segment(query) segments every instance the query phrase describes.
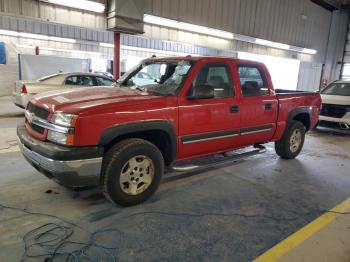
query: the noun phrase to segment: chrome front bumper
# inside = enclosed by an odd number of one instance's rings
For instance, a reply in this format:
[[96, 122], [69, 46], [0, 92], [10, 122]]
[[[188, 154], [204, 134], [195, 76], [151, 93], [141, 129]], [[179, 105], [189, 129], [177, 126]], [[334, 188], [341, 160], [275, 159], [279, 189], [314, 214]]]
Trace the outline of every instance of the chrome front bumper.
[[64, 161], [58, 160], [54, 160], [41, 155], [33, 151], [27, 147], [18, 139], [18, 144], [21, 151], [27, 161], [41, 173], [48, 177], [53, 179], [62, 184], [69, 187], [78, 187], [94, 185], [98, 185], [101, 170], [102, 162], [102, 157], [78, 160], [70, 160]]

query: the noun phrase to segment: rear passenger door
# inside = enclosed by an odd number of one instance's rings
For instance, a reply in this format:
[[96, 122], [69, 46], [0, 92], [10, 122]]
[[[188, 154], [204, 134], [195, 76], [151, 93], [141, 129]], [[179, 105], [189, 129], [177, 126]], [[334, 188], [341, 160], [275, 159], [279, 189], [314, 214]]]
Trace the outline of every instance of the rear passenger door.
[[278, 107], [277, 109], [278, 103], [275, 95], [269, 87], [271, 83], [269, 83], [267, 78], [264, 73], [265, 68], [259, 65], [246, 63], [248, 64], [237, 64], [237, 71], [240, 82], [241, 97], [240, 110], [241, 121], [240, 136], [240, 145], [246, 145], [263, 142], [272, 139], [276, 126]]

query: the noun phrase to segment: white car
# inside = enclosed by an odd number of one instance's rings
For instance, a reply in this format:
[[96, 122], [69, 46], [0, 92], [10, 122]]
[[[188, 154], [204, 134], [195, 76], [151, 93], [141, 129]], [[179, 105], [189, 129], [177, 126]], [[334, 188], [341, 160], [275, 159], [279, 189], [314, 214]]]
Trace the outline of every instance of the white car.
[[156, 79], [154, 78], [149, 74], [145, 72], [139, 72], [133, 77], [132, 78], [133, 83], [137, 86], [141, 86], [146, 85], [155, 84]]
[[337, 81], [332, 83], [328, 86], [321, 92], [322, 102], [322, 109], [319, 117], [320, 125], [325, 125], [334, 124], [338, 126], [343, 129], [350, 129], [350, 81]]
[[61, 73], [47, 76], [39, 79], [35, 81], [18, 81], [15, 83], [15, 87], [12, 94], [14, 104], [22, 108], [25, 108], [33, 95], [44, 92], [48, 91], [57, 90], [68, 88], [99, 86], [110, 86], [115, 85], [116, 81], [112, 79], [102, 75], [98, 74], [75, 72], [77, 73]]

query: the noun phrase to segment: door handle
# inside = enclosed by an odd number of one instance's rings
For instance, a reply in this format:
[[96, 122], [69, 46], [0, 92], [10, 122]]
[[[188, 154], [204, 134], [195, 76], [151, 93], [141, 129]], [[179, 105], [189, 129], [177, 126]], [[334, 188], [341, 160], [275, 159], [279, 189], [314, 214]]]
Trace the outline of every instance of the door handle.
[[236, 106], [231, 106], [230, 108], [230, 112], [233, 113], [239, 112], [240, 108], [239, 106], [235, 105]]
[[271, 110], [273, 107], [271, 103], [266, 103], [264, 106], [265, 110]]

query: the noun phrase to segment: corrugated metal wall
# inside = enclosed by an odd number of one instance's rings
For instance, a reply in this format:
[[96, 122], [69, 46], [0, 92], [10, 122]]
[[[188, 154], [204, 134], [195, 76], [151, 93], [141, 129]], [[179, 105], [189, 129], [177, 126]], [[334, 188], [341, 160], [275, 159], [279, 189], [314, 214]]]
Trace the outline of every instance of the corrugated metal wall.
[[87, 12], [82, 10], [67, 8], [60, 6], [54, 5], [36, 0], [0, 0], [0, 12], [6, 13], [7, 15], [10, 14], [23, 16], [36, 18], [52, 22], [84, 27], [91, 28], [102, 29], [106, 29], [106, 22], [104, 14], [95, 13], [91, 12]]
[[316, 63], [305, 62], [301, 62], [300, 64], [298, 80], [297, 90], [308, 91], [318, 91], [320, 87], [320, 83], [322, 71], [322, 64]]
[[[222, 50], [220, 54], [227, 54], [232, 55], [232, 51], [240, 51], [298, 59], [304, 62], [310, 62], [309, 68], [319, 68], [320, 64], [325, 63], [325, 73], [337, 71], [332, 69], [337, 66], [337, 59], [330, 58], [331, 48], [338, 45], [328, 44], [330, 32], [336, 37], [339, 30], [331, 30], [332, 18], [332, 13], [313, 3], [309, 0], [144, 0], [145, 13], [232, 32], [302, 47], [315, 49], [319, 52], [315, 55], [298, 54], [293, 52], [266, 47], [239, 41], [231, 41], [157, 26], [145, 25], [145, 36], [151, 38], [146, 41], [141, 37], [126, 36], [121, 39], [124, 44], [143, 48], [159, 48], [165, 50], [182, 52], [188, 48], [198, 50], [197, 54], [209, 54], [216, 55]], [[66, 37], [70, 37], [82, 40], [73, 47], [81, 50], [108, 53], [112, 50], [100, 48], [97, 42], [107, 42], [112, 43], [112, 33], [105, 31], [106, 23], [104, 15], [44, 3], [37, 0], [0, 0], [0, 28]], [[315, 74], [304, 74], [301, 83], [313, 82], [314, 77], [319, 75], [318, 70], [310, 70]], [[1, 15], [9, 15], [16, 16], [7, 21], [1, 20]], [[39, 19], [40, 23], [27, 21], [29, 17]], [[197, 47], [189, 47], [180, 43], [195, 44]], [[200, 45], [205, 49], [200, 51]], [[172, 41], [171, 45], [166, 41]]]
[[[328, 11], [308, 0], [209, 0], [146, 0], [145, 13], [210, 27], [237, 33], [284, 43], [318, 50], [318, 54], [313, 57], [312, 61], [321, 61], [324, 59], [331, 18], [331, 12]], [[267, 48], [260, 47], [245, 43], [235, 43], [229, 48], [240, 49], [243, 51], [253, 51], [257, 53], [270, 53]], [[275, 51], [273, 54], [291, 57], [289, 53], [284, 51]], [[157, 30], [154, 28], [151, 30], [146, 30], [146, 33], [154, 36]], [[301, 59], [310, 60], [310, 57], [306, 57], [300, 56]], [[165, 32], [162, 36], [166, 35], [171, 38], [170, 34]]]
[[[302, 60], [309, 60], [313, 62], [323, 62], [331, 18], [331, 13], [308, 0], [187, 0], [145, 0], [145, 13], [166, 17], [173, 19], [224, 30], [235, 33], [257, 37], [274, 41], [318, 50], [318, 54], [314, 56], [294, 56]], [[106, 29], [106, 21], [103, 14], [91, 13], [49, 4], [35, 0], [0, 0], [0, 11], [5, 13], [37, 18], [47, 21], [90, 28], [101, 29]], [[294, 57], [292, 52], [273, 49], [236, 41], [220, 41], [196, 35], [163, 28], [146, 26], [146, 35], [152, 37], [175, 41], [186, 42], [193, 41], [200, 45], [223, 49], [230, 49], [289, 57]]]
[[[18, 78], [18, 69], [17, 54], [21, 53], [30, 54], [34, 54], [35, 46], [40, 46], [42, 55], [52, 55], [79, 58], [104, 59], [113, 60], [113, 48], [99, 46], [99, 42], [109, 43], [113, 43], [113, 33], [108, 31], [84, 28], [75, 26], [45, 22], [39, 20], [26, 18], [18, 16], [14, 16], [2, 15], [0, 12], [0, 29], [61, 37], [76, 39], [76, 43], [68, 43], [19, 37], [0, 35], [0, 40], [5, 42], [7, 50], [7, 65], [1, 65], [0, 72], [0, 81], [2, 84], [0, 90], [0, 95], [10, 95], [14, 83]], [[236, 52], [231, 52], [227, 50], [219, 50], [211, 48], [172, 42], [159, 39], [151, 39], [143, 36], [122, 34], [121, 39], [122, 49], [121, 56], [148, 57], [154, 54], [162, 56], [172, 54], [185, 55], [190, 54], [224, 56], [236, 56]]]

